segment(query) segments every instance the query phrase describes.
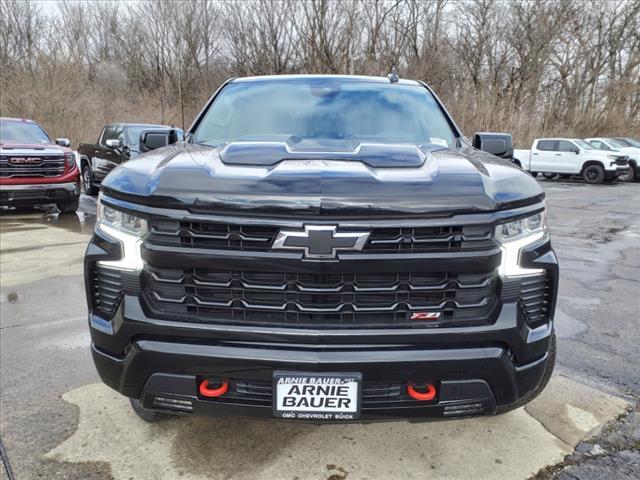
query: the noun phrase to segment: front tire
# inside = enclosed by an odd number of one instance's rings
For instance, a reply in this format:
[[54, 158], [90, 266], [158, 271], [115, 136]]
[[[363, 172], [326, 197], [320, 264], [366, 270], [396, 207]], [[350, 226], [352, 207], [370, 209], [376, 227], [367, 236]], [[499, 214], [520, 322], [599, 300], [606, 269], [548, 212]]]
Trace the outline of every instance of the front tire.
[[543, 175], [544, 178], [550, 180], [556, 178], [557, 174], [554, 173], [544, 172]]
[[88, 164], [84, 163], [82, 167], [82, 181], [83, 187], [85, 194], [92, 196], [96, 196], [99, 189], [93, 184], [94, 180], [93, 179], [93, 175], [90, 168]]
[[586, 182], [590, 184], [594, 184], [601, 183], [604, 179], [605, 174], [604, 170], [601, 166], [597, 165], [589, 165], [584, 169], [583, 173], [583, 177]]
[[75, 197], [74, 199], [63, 201], [57, 202], [57, 207], [61, 214], [68, 214], [75, 213], [79, 207], [79, 197]]

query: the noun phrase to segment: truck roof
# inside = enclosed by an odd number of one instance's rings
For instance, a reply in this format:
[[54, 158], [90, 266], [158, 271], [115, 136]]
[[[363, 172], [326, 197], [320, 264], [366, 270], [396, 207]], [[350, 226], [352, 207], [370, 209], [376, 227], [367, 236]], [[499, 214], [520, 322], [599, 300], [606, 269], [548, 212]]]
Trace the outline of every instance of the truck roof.
[[[381, 76], [338, 75], [316, 74], [293, 74], [291, 75], [274, 75], [256, 76], [240, 77], [232, 79], [230, 83], [261, 82], [284, 81], [291, 81], [316, 78], [319, 79], [334, 80], [372, 83], [387, 84], [392, 84], [389, 78]], [[400, 78], [399, 81], [393, 83], [404, 85], [420, 86], [421, 85], [418, 81]]]

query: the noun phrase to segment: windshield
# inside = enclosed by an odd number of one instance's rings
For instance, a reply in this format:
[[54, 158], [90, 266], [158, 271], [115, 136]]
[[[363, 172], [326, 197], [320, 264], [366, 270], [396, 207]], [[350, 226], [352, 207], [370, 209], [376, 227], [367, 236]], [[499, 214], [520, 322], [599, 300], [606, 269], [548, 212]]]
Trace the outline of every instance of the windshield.
[[631, 142], [630, 142], [626, 139], [620, 138], [616, 138], [615, 140], [620, 143], [626, 147], [631, 147], [633, 146]]
[[53, 142], [50, 138], [39, 125], [30, 122], [1, 120], [0, 123], [0, 142], [5, 143], [27, 143], [48, 144]]
[[575, 143], [582, 148], [589, 150], [591, 150], [595, 148], [590, 144], [587, 142], [583, 140], [574, 140]]
[[455, 145], [455, 135], [433, 96], [422, 86], [372, 83], [352, 80], [307, 78], [290, 81], [239, 82], [226, 85], [209, 109], [194, 133], [193, 141], [216, 146], [232, 141], [280, 141], [294, 145], [298, 143], [328, 146], [342, 144], [353, 146], [362, 143], [406, 143], [416, 145], [430, 144], [451, 147]]
[[607, 139], [607, 140], [610, 145], [611, 146], [615, 148], [629, 148], [621, 142], [614, 139]]
[[631, 138], [615, 138], [617, 139], [613, 139], [619, 143], [620, 143], [626, 147], [636, 148], [640, 147], [640, 142], [637, 141]]

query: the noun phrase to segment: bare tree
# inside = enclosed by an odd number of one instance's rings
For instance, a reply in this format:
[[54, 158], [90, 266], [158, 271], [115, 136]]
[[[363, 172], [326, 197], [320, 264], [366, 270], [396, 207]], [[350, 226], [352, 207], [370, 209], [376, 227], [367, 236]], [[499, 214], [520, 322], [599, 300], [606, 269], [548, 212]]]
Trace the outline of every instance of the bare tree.
[[464, 130], [505, 130], [513, 132], [517, 144], [526, 144], [535, 136], [557, 134], [581, 136], [603, 134], [640, 136], [640, 0], [586, 0], [580, 3], [569, 0], [247, 0], [142, 0], [125, 7], [118, 3], [93, 0], [59, 0], [56, 11], [33, 0], [0, 0], [0, 115], [35, 117], [54, 133], [67, 135], [76, 141], [94, 137], [102, 123], [117, 120], [175, 123], [185, 126], [210, 94], [229, 76], [302, 73], [385, 74], [394, 63], [401, 75], [427, 81], [447, 104]]

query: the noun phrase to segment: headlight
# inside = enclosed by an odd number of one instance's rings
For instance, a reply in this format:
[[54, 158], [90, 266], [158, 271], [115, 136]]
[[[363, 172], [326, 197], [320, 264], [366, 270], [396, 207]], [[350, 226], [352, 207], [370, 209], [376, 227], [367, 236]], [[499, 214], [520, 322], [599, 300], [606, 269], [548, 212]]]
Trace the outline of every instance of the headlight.
[[76, 166], [76, 162], [74, 153], [65, 153], [64, 156], [65, 162], [65, 166], [66, 170], [71, 170]]
[[105, 260], [99, 261], [99, 265], [127, 270], [141, 270], [143, 266], [140, 250], [143, 236], [147, 233], [147, 223], [145, 219], [127, 213], [102, 203], [101, 195], [98, 196], [97, 212], [96, 231], [101, 231], [114, 238], [120, 242], [122, 250], [122, 258], [118, 260]]
[[614, 159], [614, 160], [618, 158], [620, 156], [618, 155], [612, 155], [608, 154], [607, 157], [610, 159]]
[[125, 233], [139, 236], [147, 232], [147, 223], [145, 219], [126, 213], [109, 206], [102, 203], [100, 195], [99, 197], [97, 211], [97, 226], [103, 228], [101, 227], [107, 226]]
[[498, 225], [495, 232], [496, 240], [501, 244], [502, 256], [502, 260], [499, 269], [500, 275], [504, 277], [522, 276], [540, 274], [545, 270], [539, 269], [524, 268], [520, 266], [520, 255], [522, 248], [527, 246], [541, 239], [547, 234], [546, 213], [543, 211], [521, 219]]

